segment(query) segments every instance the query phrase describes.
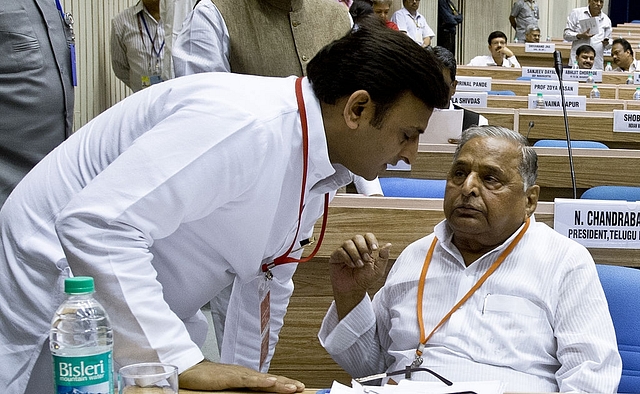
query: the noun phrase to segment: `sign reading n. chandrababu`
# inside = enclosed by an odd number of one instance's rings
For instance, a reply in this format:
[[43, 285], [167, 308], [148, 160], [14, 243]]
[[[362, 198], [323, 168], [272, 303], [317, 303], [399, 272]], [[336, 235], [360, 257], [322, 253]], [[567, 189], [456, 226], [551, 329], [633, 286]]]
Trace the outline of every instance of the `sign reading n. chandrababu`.
[[593, 200], [555, 199], [554, 204], [554, 230], [587, 247], [600, 248], [624, 248], [635, 249], [640, 248], [640, 203], [636, 202], [605, 200]]

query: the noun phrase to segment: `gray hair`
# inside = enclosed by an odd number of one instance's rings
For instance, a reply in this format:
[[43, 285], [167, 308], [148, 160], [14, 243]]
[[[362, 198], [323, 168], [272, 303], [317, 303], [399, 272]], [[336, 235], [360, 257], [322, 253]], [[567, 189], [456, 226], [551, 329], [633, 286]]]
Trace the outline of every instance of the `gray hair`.
[[541, 31], [538, 25], [532, 24], [531, 24], [526, 27], [525, 34], [528, 34], [532, 32], [533, 31]]
[[535, 184], [537, 177], [538, 164], [537, 163], [537, 154], [533, 148], [528, 143], [527, 139], [519, 133], [507, 128], [499, 126], [486, 125], [484, 126], [472, 126], [462, 132], [462, 135], [454, 154], [454, 162], [458, 157], [463, 146], [473, 138], [495, 138], [507, 140], [514, 143], [519, 146], [521, 153], [521, 161], [518, 169], [523, 181], [525, 191]]

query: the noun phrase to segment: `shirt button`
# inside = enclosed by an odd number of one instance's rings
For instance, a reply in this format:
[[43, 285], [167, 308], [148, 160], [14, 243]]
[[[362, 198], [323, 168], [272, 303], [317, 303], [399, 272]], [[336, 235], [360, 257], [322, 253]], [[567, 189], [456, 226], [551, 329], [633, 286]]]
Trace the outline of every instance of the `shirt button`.
[[294, 27], [298, 27], [300, 24], [300, 22], [296, 20], [294, 21], [292, 21], [292, 26]]
[[309, 60], [308, 56], [304, 55], [302, 56], [302, 60], [306, 62], [307, 61]]

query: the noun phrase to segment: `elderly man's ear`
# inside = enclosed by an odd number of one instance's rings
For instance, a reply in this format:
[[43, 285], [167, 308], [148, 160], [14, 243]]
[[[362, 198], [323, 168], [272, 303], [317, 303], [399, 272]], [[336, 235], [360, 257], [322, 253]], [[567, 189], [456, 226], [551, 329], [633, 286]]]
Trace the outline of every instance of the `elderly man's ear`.
[[534, 213], [536, 209], [539, 197], [540, 189], [540, 185], [534, 185], [529, 187], [529, 188], [526, 192], [527, 203], [526, 210], [526, 217], [530, 217]]

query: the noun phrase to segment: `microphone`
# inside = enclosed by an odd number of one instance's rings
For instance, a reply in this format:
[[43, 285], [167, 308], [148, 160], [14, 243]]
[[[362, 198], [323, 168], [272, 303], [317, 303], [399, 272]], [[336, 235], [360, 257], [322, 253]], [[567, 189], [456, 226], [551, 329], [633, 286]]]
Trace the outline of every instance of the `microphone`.
[[562, 56], [560, 51], [559, 50], [555, 50], [553, 54], [554, 60], [554, 67], [560, 81], [562, 81], [563, 71]]
[[528, 125], [528, 129], [526, 137], [528, 140], [529, 136], [531, 130], [535, 125], [534, 121], [529, 121]]
[[576, 199], [577, 197], [577, 192], [575, 175], [572, 152], [571, 143], [570, 133], [568, 123], [568, 118], [566, 110], [565, 96], [562, 78], [563, 73], [562, 56], [560, 50], [554, 50], [554, 67], [558, 77], [561, 97], [561, 101], [562, 107], [568, 153], [571, 179], [572, 183], [573, 198]]

